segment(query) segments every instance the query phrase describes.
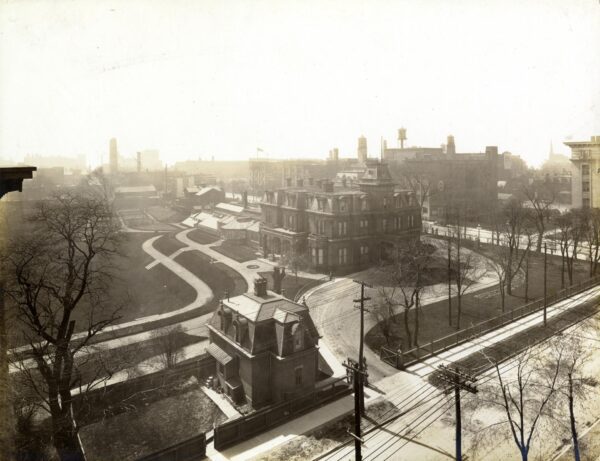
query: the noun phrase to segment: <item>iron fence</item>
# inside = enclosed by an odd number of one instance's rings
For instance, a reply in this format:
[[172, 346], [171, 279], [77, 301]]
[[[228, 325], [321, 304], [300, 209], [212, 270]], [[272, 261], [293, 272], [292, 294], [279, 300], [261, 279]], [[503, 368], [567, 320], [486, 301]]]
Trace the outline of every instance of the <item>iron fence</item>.
[[[505, 312], [497, 316], [446, 336], [415, 347], [407, 351], [397, 350], [384, 346], [380, 350], [380, 359], [398, 368], [403, 368], [444, 351], [450, 348], [495, 330], [533, 313], [543, 311], [545, 303], [543, 298]], [[596, 276], [590, 279], [559, 291], [546, 298], [546, 305], [548, 306], [580, 293], [600, 283], [600, 276]]]

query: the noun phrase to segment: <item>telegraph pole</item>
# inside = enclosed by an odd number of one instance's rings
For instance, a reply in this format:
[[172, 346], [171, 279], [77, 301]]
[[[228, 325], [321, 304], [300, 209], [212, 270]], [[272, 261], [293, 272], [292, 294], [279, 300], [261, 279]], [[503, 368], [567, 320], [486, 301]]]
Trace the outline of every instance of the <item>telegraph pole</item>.
[[460, 391], [464, 390], [473, 394], [478, 392], [474, 384], [477, 380], [476, 378], [461, 371], [456, 367], [453, 369], [440, 364], [439, 369], [441, 379], [452, 386], [454, 388], [455, 400], [456, 424], [456, 434], [455, 438], [456, 446], [456, 461], [463, 461], [462, 452], [462, 427], [461, 414]]
[[447, 251], [448, 266], [447, 271], [448, 269], [448, 317], [449, 325], [452, 326], [452, 307], [451, 284], [452, 279], [451, 274], [451, 240], [449, 235], [448, 238], [448, 253]]
[[348, 431], [349, 435], [353, 437], [355, 441], [355, 461], [362, 461], [362, 445], [364, 442], [361, 437], [361, 391], [363, 383], [363, 376], [365, 373], [361, 370], [361, 366], [350, 359], [342, 364], [347, 368], [347, 373], [352, 376], [354, 393], [354, 432]]
[[364, 302], [372, 299], [369, 297], [365, 297], [365, 286], [372, 288], [372, 286], [362, 281], [354, 280], [355, 283], [359, 283], [361, 287], [361, 291], [360, 298], [352, 300], [356, 303], [360, 303], [359, 307], [360, 311], [360, 335], [359, 350], [358, 367], [360, 371], [360, 385], [358, 389], [360, 401], [360, 411], [364, 416], [364, 387], [363, 376], [366, 371], [365, 369], [364, 350], [364, 315], [365, 309]]
[[544, 326], [547, 326], [547, 246], [545, 242], [544, 245], [544, 299], [543, 320]]

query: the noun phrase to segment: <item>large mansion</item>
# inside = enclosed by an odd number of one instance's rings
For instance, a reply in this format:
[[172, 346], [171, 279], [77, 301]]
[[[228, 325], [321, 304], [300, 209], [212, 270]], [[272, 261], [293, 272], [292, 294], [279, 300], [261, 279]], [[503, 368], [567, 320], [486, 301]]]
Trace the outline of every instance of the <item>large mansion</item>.
[[261, 247], [265, 256], [303, 256], [311, 269], [321, 272], [348, 272], [356, 270], [393, 255], [396, 248], [407, 241], [419, 238], [421, 227], [420, 210], [413, 192], [398, 189], [385, 163], [367, 159], [362, 176], [351, 184], [342, 179], [342, 185], [336, 186], [329, 180], [298, 179], [294, 187], [289, 179], [287, 187], [265, 192], [261, 203], [262, 219], [260, 230]]

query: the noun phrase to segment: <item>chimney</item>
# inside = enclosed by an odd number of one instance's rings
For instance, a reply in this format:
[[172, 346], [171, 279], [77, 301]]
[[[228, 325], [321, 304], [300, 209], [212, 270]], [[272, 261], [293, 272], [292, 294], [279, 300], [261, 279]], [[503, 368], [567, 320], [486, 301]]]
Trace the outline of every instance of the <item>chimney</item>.
[[261, 277], [259, 277], [254, 280], [254, 294], [259, 297], [266, 297], [267, 293], [267, 280]]
[[289, 177], [285, 179], [286, 187], [291, 187], [292, 179]]
[[314, 186], [314, 178], [310, 177], [309, 176], [308, 181], [310, 186]]
[[447, 138], [447, 143], [446, 150], [447, 154], [452, 155], [456, 154], [456, 149], [455, 145], [454, 136], [450, 135]]
[[297, 178], [296, 183], [297, 183], [297, 187], [303, 187], [303, 179], [301, 178]]

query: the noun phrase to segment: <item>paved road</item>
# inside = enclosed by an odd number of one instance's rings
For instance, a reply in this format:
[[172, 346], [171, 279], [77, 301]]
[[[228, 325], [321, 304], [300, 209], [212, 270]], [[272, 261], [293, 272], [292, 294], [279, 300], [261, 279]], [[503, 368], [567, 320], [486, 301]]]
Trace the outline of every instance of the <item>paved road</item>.
[[[360, 321], [359, 311], [355, 307], [354, 299], [359, 298], [360, 289], [358, 284], [351, 281], [354, 279], [368, 282], [373, 276], [374, 271], [368, 270], [346, 277], [342, 277], [326, 283], [308, 291], [305, 298], [310, 310], [311, 316], [322, 336], [322, 340], [341, 363], [349, 357], [358, 358], [358, 336]], [[396, 369], [380, 361], [378, 355], [368, 347], [364, 347], [364, 352], [368, 365], [371, 380], [378, 380], [397, 372]], [[489, 270], [490, 261], [484, 258], [480, 258], [481, 264], [486, 266], [479, 271], [478, 281], [469, 288], [469, 293], [488, 288], [497, 284], [497, 279], [493, 271]], [[428, 305], [447, 298], [447, 286], [444, 282], [429, 287], [423, 293], [421, 303], [422, 309], [426, 310]], [[376, 325], [375, 319], [369, 314], [365, 313], [365, 334]], [[378, 289], [367, 289], [365, 294], [375, 300], [380, 296]], [[439, 246], [438, 251], [446, 252], [438, 239], [430, 239], [434, 244]], [[470, 253], [469, 249], [462, 250]]]

